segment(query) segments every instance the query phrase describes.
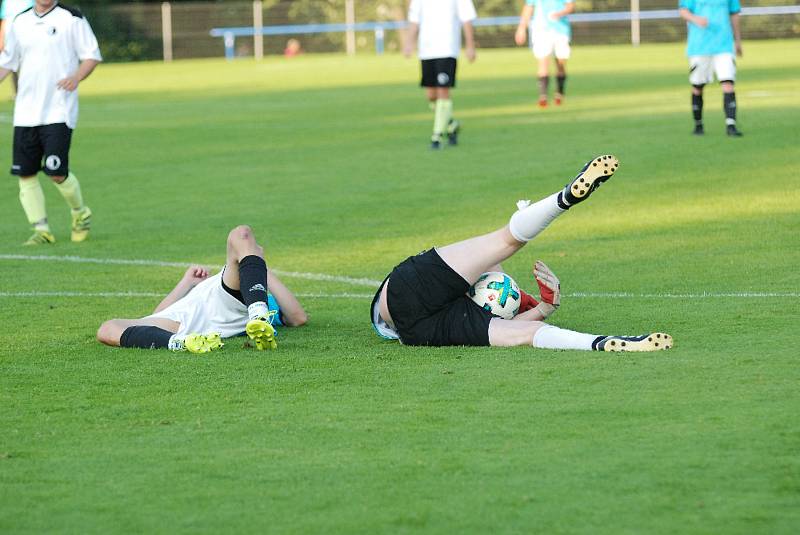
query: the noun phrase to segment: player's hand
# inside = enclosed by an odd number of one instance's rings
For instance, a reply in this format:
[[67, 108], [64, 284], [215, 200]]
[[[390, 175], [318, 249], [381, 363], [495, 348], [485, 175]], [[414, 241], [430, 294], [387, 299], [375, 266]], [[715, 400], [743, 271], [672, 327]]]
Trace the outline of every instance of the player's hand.
[[700, 26], [698, 27], [704, 28], [708, 27], [709, 23], [707, 17], [695, 16], [693, 21], [695, 25]]
[[61, 80], [57, 83], [57, 87], [63, 90], [70, 92], [74, 91], [77, 89], [80, 82], [77, 76], [73, 75], [65, 78]]
[[527, 32], [526, 27], [522, 26], [517, 29], [515, 33], [515, 43], [520, 46], [526, 44]]
[[209, 276], [209, 272], [205, 267], [197, 265], [193, 265], [188, 268], [183, 277], [183, 280], [188, 283], [193, 287], [195, 286], [204, 280]]
[[538, 259], [534, 266], [533, 273], [540, 290], [541, 301], [557, 308], [560, 304], [560, 281], [548, 266]]
[[470, 63], [474, 62], [476, 58], [476, 50], [473, 45], [473, 47], [470, 47], [466, 48], [465, 52], [468, 59]]
[[735, 43], [735, 48], [736, 56], [739, 57], [743, 57], [743, 51], [742, 46], [740, 42], [736, 42], [738, 43]]
[[404, 57], [408, 58], [412, 56], [413, 50], [413, 44], [409, 42], [405, 42], [403, 48], [403, 53]]
[[561, 19], [563, 15], [559, 15], [558, 12], [553, 12], [548, 15], [548, 18], [552, 21], [557, 21]]

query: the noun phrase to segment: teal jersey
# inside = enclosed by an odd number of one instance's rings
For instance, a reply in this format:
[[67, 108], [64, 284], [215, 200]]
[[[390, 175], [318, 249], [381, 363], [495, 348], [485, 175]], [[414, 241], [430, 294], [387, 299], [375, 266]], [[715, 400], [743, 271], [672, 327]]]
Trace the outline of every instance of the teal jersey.
[[739, 0], [679, 0], [679, 7], [689, 10], [692, 14], [706, 18], [708, 22], [707, 28], [702, 28], [692, 23], [687, 23], [688, 32], [687, 43], [687, 56], [712, 55], [726, 53], [735, 53], [733, 31], [729, 15], [739, 13], [741, 9]]
[[563, 10], [567, 4], [573, 3], [572, 1], [562, 0], [526, 0], [526, 4], [534, 7], [532, 27], [532, 33], [550, 31], [571, 37], [571, 28], [567, 17], [562, 17], [557, 20], [552, 20], [549, 14]]
[[3, 0], [0, 9], [0, 19], [7, 19], [12, 20], [21, 12], [33, 6], [34, 2], [33, 0]]
[[278, 303], [272, 294], [268, 294], [268, 300], [267, 304], [269, 311], [276, 311], [272, 324], [274, 326], [283, 326], [282, 317], [282, 313], [280, 307]]

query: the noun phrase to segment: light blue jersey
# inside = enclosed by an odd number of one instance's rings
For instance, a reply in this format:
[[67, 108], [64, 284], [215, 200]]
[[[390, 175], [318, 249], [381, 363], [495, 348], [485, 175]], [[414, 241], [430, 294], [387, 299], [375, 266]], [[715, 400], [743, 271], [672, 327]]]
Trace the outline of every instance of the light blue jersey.
[[9, 19], [9, 22], [20, 13], [25, 10], [33, 6], [34, 2], [33, 0], [3, 0], [0, 9], [0, 19]]
[[532, 27], [532, 33], [539, 32], [550, 31], [571, 37], [571, 28], [567, 17], [562, 17], [556, 20], [550, 18], [551, 13], [562, 11], [566, 5], [574, 2], [565, 0], [526, 0], [526, 4], [534, 7]]
[[679, 0], [679, 7], [689, 10], [692, 14], [706, 18], [708, 22], [707, 28], [702, 28], [692, 23], [687, 23], [688, 30], [687, 47], [687, 56], [713, 55], [727, 53], [734, 53], [734, 40], [733, 31], [729, 15], [739, 13], [741, 9], [739, 0]]
[[283, 326], [282, 319], [282, 313], [280, 307], [278, 303], [272, 294], [268, 294], [268, 300], [267, 304], [269, 311], [275, 311], [276, 313], [272, 322], [272, 326]]

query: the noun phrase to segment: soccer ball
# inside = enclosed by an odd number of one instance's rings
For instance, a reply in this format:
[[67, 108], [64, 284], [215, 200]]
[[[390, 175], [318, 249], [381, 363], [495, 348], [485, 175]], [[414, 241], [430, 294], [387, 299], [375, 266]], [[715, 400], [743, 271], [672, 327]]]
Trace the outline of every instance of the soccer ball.
[[488, 272], [481, 275], [473, 286], [468, 290], [468, 296], [477, 304], [490, 313], [505, 319], [512, 319], [520, 309], [521, 295], [519, 287], [513, 279], [504, 273], [498, 272]]

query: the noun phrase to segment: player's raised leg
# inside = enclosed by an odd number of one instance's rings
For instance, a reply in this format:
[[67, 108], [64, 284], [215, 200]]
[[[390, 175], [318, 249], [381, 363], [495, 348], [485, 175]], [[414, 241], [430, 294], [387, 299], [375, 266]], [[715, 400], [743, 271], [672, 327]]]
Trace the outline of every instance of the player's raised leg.
[[259, 350], [276, 349], [275, 332], [271, 324], [272, 318], [267, 305], [268, 298], [267, 287], [267, 268], [262, 247], [257, 244], [251, 228], [245, 225], [234, 228], [229, 234], [227, 244], [227, 260], [225, 270], [223, 274], [223, 282], [230, 288], [241, 292], [244, 303], [248, 308], [249, 320], [246, 327], [246, 333], [252, 339]]
[[533, 204], [526, 201], [519, 203], [520, 209], [511, 216], [509, 224], [491, 233], [469, 239], [439, 248], [437, 252], [444, 262], [471, 284], [483, 273], [511, 256], [540, 233], [557, 217], [574, 205], [586, 199], [602, 183], [609, 179], [619, 166], [617, 158], [608, 154], [594, 158], [585, 164], [576, 177], [561, 190]]

